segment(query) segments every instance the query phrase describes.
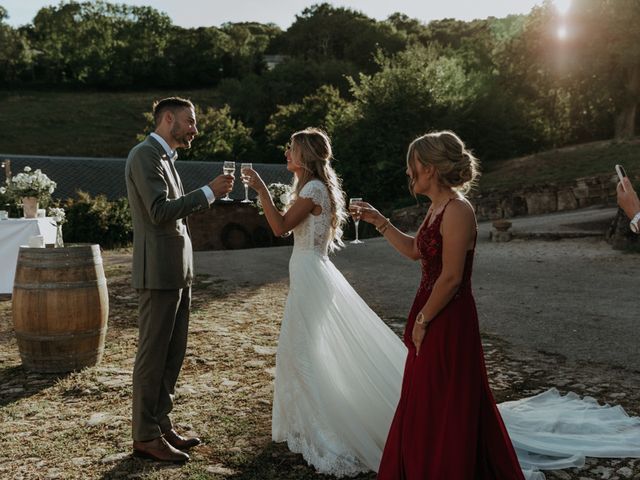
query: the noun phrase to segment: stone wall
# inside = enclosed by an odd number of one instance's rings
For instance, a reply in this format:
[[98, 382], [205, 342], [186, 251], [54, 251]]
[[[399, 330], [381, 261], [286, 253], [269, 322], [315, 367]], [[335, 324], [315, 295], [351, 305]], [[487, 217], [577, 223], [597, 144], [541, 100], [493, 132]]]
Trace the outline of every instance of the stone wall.
[[258, 210], [254, 206], [236, 201], [227, 203], [221, 202], [216, 202], [207, 210], [195, 213], [189, 216], [189, 224], [194, 250], [198, 251], [205, 250], [216, 250], [235, 249], [287, 245], [292, 243], [292, 236], [284, 238], [274, 237], [264, 216], [258, 214]]
[[[616, 202], [616, 194], [617, 176], [613, 175], [607, 175], [577, 178], [573, 183], [561, 185], [555, 184], [549, 184], [519, 189], [512, 192], [502, 191], [485, 191], [481, 193], [473, 193], [468, 196], [475, 208], [478, 221], [550, 213], [577, 209], [595, 205], [603, 205], [614, 206]], [[428, 201], [424, 204], [408, 207], [394, 211], [391, 216], [392, 222], [404, 231], [415, 231], [420, 225], [425, 216], [429, 205]], [[634, 177], [634, 182], [640, 179]]]
[[[475, 206], [478, 220], [491, 220], [564, 211], [595, 205], [615, 205], [617, 176], [612, 175], [577, 178], [573, 184], [563, 185], [550, 184], [520, 189], [513, 192], [490, 191], [480, 194], [470, 195], [469, 199]], [[293, 240], [292, 236], [281, 238], [274, 237], [265, 219], [255, 207], [236, 201], [232, 203], [215, 202], [208, 210], [196, 213], [188, 218], [195, 250], [216, 250], [291, 245]], [[429, 204], [425, 203], [396, 210], [391, 215], [392, 223], [405, 232], [416, 231], [425, 217]], [[361, 224], [361, 236], [365, 238], [369, 236]]]
[[616, 174], [578, 178], [574, 183], [564, 185], [550, 184], [520, 189], [511, 192], [489, 191], [470, 196], [470, 201], [475, 205], [477, 215], [479, 220], [489, 220], [527, 215], [536, 215], [561, 211], [573, 210], [594, 205], [616, 205], [616, 189], [617, 179]]

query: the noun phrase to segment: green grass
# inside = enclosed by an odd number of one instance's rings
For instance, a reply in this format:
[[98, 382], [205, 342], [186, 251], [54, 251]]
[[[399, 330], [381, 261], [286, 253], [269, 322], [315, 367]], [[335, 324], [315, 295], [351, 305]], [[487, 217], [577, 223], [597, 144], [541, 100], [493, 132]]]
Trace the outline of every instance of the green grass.
[[[185, 91], [162, 90], [133, 92], [61, 91], [54, 92], [36, 91], [0, 91], [0, 153], [65, 156], [125, 157], [136, 141], [136, 135], [142, 131], [145, 125], [143, 113], [150, 111], [153, 100], [172, 95], [178, 95], [189, 98], [201, 106], [219, 105], [219, 98], [215, 89]], [[575, 182], [575, 178], [604, 174], [614, 175], [614, 164], [622, 163], [632, 178], [640, 179], [640, 138], [627, 142], [602, 141], [562, 148], [524, 157], [489, 163], [485, 167], [478, 187], [481, 192], [494, 189], [506, 190], [551, 183], [563, 184]]]
[[552, 183], [560, 184], [575, 183], [576, 178], [609, 174], [615, 176], [614, 165], [618, 163], [623, 164], [629, 176], [636, 180], [640, 179], [640, 138], [625, 142], [611, 141], [596, 142], [572, 146], [540, 153], [524, 157], [495, 162], [487, 166], [480, 180], [479, 191], [496, 190], [508, 190]]
[[217, 95], [215, 89], [186, 91], [172, 90], [129, 92], [91, 92], [0, 91], [0, 152], [10, 154], [69, 156], [126, 157], [129, 150], [136, 142], [136, 135], [142, 131], [145, 125], [144, 112], [150, 111], [154, 100], [173, 95], [183, 96], [204, 107], [217, 104]]

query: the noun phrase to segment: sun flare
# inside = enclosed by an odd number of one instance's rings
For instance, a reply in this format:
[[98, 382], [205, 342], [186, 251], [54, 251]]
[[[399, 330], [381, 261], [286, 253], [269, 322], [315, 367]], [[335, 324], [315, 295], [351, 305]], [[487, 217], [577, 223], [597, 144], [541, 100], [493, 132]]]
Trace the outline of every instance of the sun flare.
[[571, 0], [554, 0], [554, 3], [556, 8], [560, 14], [564, 16], [567, 13], [571, 6]]
[[567, 30], [566, 26], [563, 25], [559, 27], [557, 31], [557, 35], [558, 39], [563, 40], [565, 40], [567, 37]]

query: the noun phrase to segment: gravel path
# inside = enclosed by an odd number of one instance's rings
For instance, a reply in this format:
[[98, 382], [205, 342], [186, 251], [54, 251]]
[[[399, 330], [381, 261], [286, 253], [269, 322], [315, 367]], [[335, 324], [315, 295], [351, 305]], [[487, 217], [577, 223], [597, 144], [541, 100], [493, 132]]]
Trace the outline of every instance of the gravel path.
[[[638, 318], [637, 295], [640, 290], [640, 255], [617, 252], [599, 237], [577, 238], [552, 241], [516, 239], [506, 243], [494, 243], [489, 240], [490, 223], [484, 221], [480, 225], [473, 280], [482, 330], [523, 348], [562, 356], [570, 360], [594, 362], [613, 367], [640, 371], [640, 322]], [[359, 246], [351, 245], [333, 257], [334, 262], [365, 300], [382, 316], [402, 323], [414, 297], [420, 276], [419, 264], [403, 258], [381, 238], [374, 238]], [[287, 280], [291, 246], [263, 249], [202, 252], [196, 252], [196, 267], [198, 272], [243, 285], [261, 285]], [[591, 209], [512, 220], [514, 233], [580, 232], [586, 224], [600, 224], [615, 215], [615, 209]]]
[[[512, 220], [515, 239], [504, 244], [489, 241], [490, 222], [480, 223], [473, 278], [491, 387], [498, 401], [536, 394], [551, 387], [595, 397], [599, 402], [620, 405], [631, 415], [640, 415], [640, 320], [638, 316], [637, 295], [640, 290], [640, 255], [617, 252], [600, 237], [594, 236], [598, 230], [604, 232], [616, 209], [592, 209]], [[401, 332], [420, 277], [419, 265], [400, 256], [382, 238], [366, 239], [363, 245], [350, 245], [331, 259], [372, 308], [397, 332]], [[220, 281], [243, 286], [282, 285], [287, 283], [287, 268], [291, 247], [225, 252], [200, 252], [196, 254], [197, 271]], [[582, 468], [545, 472], [548, 480], [640, 479], [640, 459], [599, 459], [589, 458]], [[556, 240], [565, 235], [572, 238]], [[573, 238], [584, 233], [584, 238]]]
[[[4, 455], [0, 455], [0, 478], [94, 479], [133, 478], [178, 480], [200, 478], [287, 480], [311, 480], [320, 478], [302, 459], [270, 441], [272, 386], [277, 339], [287, 290], [289, 247], [258, 250], [200, 252], [195, 256], [199, 275], [194, 285], [189, 347], [177, 390], [175, 418], [180, 430], [198, 432], [206, 443], [193, 452], [193, 461], [180, 469], [131, 457], [129, 414], [132, 364], [135, 350], [137, 298], [130, 284], [130, 253], [104, 252], [109, 287], [110, 319], [103, 363], [66, 376], [26, 373], [22, 368], [12, 324], [10, 299], [0, 302], [0, 437]], [[638, 368], [638, 332], [635, 303], [640, 255], [622, 254], [597, 238], [551, 241], [516, 240], [505, 244], [488, 241], [489, 224], [480, 224], [474, 281], [483, 332], [483, 343], [490, 384], [498, 402], [533, 395], [553, 387], [623, 407], [630, 415], [640, 415], [640, 372]], [[397, 333], [401, 331], [420, 276], [419, 264], [403, 259], [380, 238], [341, 251], [333, 260], [360, 293]], [[547, 480], [640, 479], [640, 459], [588, 459], [584, 467], [546, 473]], [[514, 229], [527, 234], [583, 230], [605, 220], [608, 212], [591, 210], [541, 218], [515, 219]], [[358, 476], [363, 480], [373, 480], [374, 473]]]

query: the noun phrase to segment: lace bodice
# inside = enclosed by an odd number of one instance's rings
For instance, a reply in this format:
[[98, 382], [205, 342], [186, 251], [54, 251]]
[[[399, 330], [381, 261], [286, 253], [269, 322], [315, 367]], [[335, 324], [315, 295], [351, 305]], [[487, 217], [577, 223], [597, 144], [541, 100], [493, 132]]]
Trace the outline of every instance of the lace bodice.
[[[442, 270], [442, 252], [443, 240], [440, 231], [441, 223], [448, 203], [436, 217], [432, 219], [430, 213], [417, 235], [417, 245], [421, 255], [422, 275], [419, 291], [424, 290], [431, 291]], [[467, 251], [462, 282], [458, 290], [458, 294], [463, 291], [471, 289], [471, 279], [473, 262], [474, 250]]]
[[319, 180], [311, 180], [304, 185], [299, 194], [300, 197], [313, 199], [313, 203], [322, 207], [322, 212], [317, 215], [310, 214], [299, 224], [293, 229], [294, 239], [294, 251], [312, 251], [324, 256], [327, 255], [328, 247], [330, 242], [331, 220], [331, 204], [328, 190], [324, 183]]

